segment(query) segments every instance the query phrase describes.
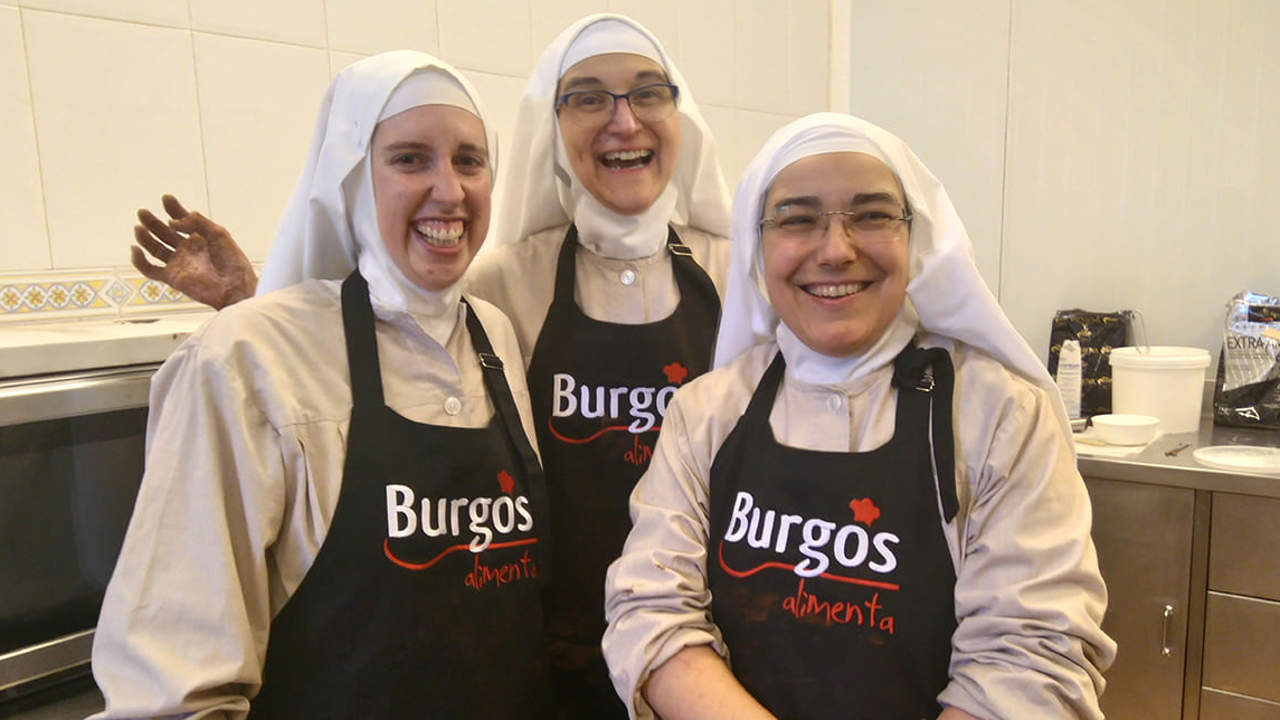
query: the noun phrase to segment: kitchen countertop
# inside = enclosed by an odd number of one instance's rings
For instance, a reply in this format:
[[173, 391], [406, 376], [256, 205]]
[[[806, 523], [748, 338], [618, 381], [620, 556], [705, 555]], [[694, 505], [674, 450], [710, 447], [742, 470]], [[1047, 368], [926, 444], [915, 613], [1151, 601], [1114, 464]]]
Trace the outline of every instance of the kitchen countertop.
[[0, 334], [0, 378], [8, 378], [98, 368], [158, 362], [162, 361], [184, 340], [214, 314], [212, 309], [198, 312], [176, 313], [150, 317], [136, 317], [67, 321], [52, 323], [7, 325]]
[[[1193, 452], [1199, 448], [1222, 445], [1250, 445], [1280, 448], [1280, 430], [1226, 427], [1213, 425], [1212, 416], [1204, 415], [1197, 432], [1161, 435], [1136, 454], [1124, 457], [1089, 456], [1087, 447], [1081, 447], [1078, 453], [1078, 466], [1085, 477], [1136, 482], [1219, 492], [1226, 492], [1280, 498], [1280, 475], [1234, 470], [1222, 470], [1203, 465], [1193, 458]], [[1185, 443], [1190, 445], [1172, 457], [1165, 453]]]

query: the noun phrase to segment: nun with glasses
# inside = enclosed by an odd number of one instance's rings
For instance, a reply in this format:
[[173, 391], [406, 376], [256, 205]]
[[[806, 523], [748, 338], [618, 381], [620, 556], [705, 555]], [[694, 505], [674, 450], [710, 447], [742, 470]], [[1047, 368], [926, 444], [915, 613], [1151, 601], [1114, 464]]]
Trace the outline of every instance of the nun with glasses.
[[93, 673], [108, 703], [100, 717], [461, 717], [542, 718], [549, 713], [542, 598], [549, 528], [545, 486], [531, 442], [531, 415], [518, 344], [506, 316], [484, 301], [462, 296], [460, 279], [488, 233], [495, 146], [475, 91], [455, 69], [426, 54], [399, 50], [361, 60], [337, 74], [322, 104], [306, 167], [286, 209], [277, 240], [282, 249], [329, 263], [301, 262], [300, 284], [236, 304], [215, 316], [170, 357], [153, 379], [145, 475], [121, 555], [106, 594], [93, 651]]
[[608, 570], [604, 650], [616, 688], [635, 718], [746, 718], [1101, 718], [1097, 699], [1116, 646], [1100, 629], [1107, 598], [1090, 535], [1091, 505], [1076, 465], [1064, 407], [1044, 367], [1010, 323], [977, 272], [966, 232], [940, 183], [898, 138], [855, 117], [824, 113], [797, 120], [774, 134], [747, 169], [735, 196], [731, 234], [733, 258], [713, 371], [687, 385], [671, 400], [653, 461], [631, 497], [632, 529], [622, 555]]
[[517, 116], [506, 181], [510, 183], [499, 214], [503, 231], [496, 248], [482, 255], [467, 276], [470, 290], [510, 315], [526, 363], [540, 452], [547, 475], [555, 539], [547, 618], [554, 683], [567, 717], [625, 717], [625, 708], [615, 695], [600, 652], [606, 567], [618, 556], [630, 526], [626, 499], [650, 460], [669, 400], [679, 386], [709, 369], [728, 257], [728, 202], [710, 133], [677, 69], [651, 33], [627, 17], [603, 15], [585, 18], [567, 28], [542, 54], [528, 82]]
[[[617, 557], [630, 527], [626, 500], [652, 455], [667, 404], [677, 388], [709, 369], [728, 262], [729, 204], [712, 137], [688, 86], [656, 37], [633, 19], [604, 13], [583, 18], [567, 27], [543, 52], [526, 84], [504, 160], [506, 188], [490, 247], [467, 273], [467, 292], [491, 302], [510, 317], [528, 375], [537, 437], [548, 481], [555, 539], [547, 607], [551, 659], [560, 707], [566, 717], [623, 717], [626, 711], [613, 692], [598, 645], [604, 629], [603, 584], [606, 566]], [[253, 290], [253, 270], [224, 229], [166, 197], [166, 208], [175, 219], [168, 225], [142, 210], [133, 261], [146, 276], [177, 284], [191, 296], [220, 308]], [[276, 238], [257, 291], [266, 292], [349, 263], [349, 248]], [[142, 248], [167, 266], [148, 263]]]

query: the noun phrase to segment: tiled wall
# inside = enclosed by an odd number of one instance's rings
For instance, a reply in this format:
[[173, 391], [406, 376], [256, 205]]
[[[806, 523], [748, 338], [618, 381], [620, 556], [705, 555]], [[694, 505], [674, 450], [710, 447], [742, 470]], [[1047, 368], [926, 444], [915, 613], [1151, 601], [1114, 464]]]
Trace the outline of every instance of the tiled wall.
[[157, 291], [127, 266], [134, 209], [143, 205], [158, 211], [160, 194], [170, 192], [229, 227], [255, 261], [264, 260], [281, 210], [302, 165], [317, 106], [330, 77], [343, 66], [368, 53], [404, 47], [435, 53], [463, 69], [477, 86], [503, 137], [507, 137], [524, 80], [545, 44], [570, 22], [590, 12], [615, 11], [631, 15], [654, 30], [681, 68], [716, 135], [723, 169], [731, 185], [769, 132], [795, 117], [828, 107], [828, 0], [270, 0], [0, 0], [0, 146], [7, 150], [0, 171], [0, 225], [5, 231], [0, 259], [0, 322], [191, 307], [183, 298]]
[[974, 241], [981, 270], [1013, 323], [1042, 357], [1047, 357], [1051, 317], [1056, 309], [1141, 310], [1147, 342], [1204, 347], [1216, 358], [1222, 340], [1225, 304], [1240, 289], [1280, 295], [1280, 239], [1272, 209], [1280, 188], [1280, 92], [1280, 3], [1270, 0], [1206, 3], [1199, 0], [1127, 0], [1123, 2], [1025, 2], [1021, 0], [915, 0], [909, 3], [851, 0], [848, 46], [851, 50], [850, 108], [901, 135], [945, 184]]

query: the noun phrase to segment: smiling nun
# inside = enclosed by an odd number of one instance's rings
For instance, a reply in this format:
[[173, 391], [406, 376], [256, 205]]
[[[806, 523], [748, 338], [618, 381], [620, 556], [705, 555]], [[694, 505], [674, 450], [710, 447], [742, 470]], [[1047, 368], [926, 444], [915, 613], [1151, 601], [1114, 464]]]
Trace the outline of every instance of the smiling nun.
[[634, 525], [622, 556], [608, 571], [605, 651], [617, 689], [636, 717], [691, 718], [1101, 718], [1097, 700], [1116, 645], [1099, 629], [1107, 599], [1090, 534], [1091, 508], [1075, 461], [1064, 409], [1043, 366], [1002, 312], [973, 265], [971, 243], [942, 186], [900, 139], [855, 117], [825, 113], [797, 120], [775, 133], [751, 163], [734, 196], [732, 267], [713, 371], [683, 388], [670, 404], [654, 459], [630, 500]]
[[[558, 705], [564, 717], [625, 717], [600, 654], [604, 570], [618, 555], [630, 527], [626, 500], [652, 455], [669, 397], [685, 382], [709, 369], [728, 265], [729, 204], [712, 137], [687, 85], [657, 39], [639, 23], [618, 14], [589, 15], [569, 26], [545, 49], [528, 81], [516, 117], [495, 247], [484, 252], [467, 274], [467, 293], [490, 301], [510, 317], [528, 375], [538, 442], [547, 474], [555, 538], [547, 616]], [[168, 226], [143, 209], [135, 234], [134, 263], [146, 277], [182, 285], [178, 288], [218, 308], [243, 296], [254, 283], [252, 267], [222, 227], [166, 198], [165, 207], [176, 219]], [[336, 277], [354, 261], [352, 247], [279, 235], [272, 248], [256, 292], [263, 294], [313, 276]], [[449, 227], [417, 227], [424, 242], [449, 242]], [[150, 265], [141, 248], [168, 265]]]
[[541, 718], [547, 710], [540, 574], [547, 524], [544, 483], [531, 444], [530, 410], [515, 336], [505, 317], [486, 302], [462, 299], [459, 280], [488, 232], [495, 146], [473, 89], [457, 71], [429, 55], [401, 50], [360, 60], [337, 75], [324, 99], [305, 170], [285, 212], [279, 236], [290, 252], [317, 249], [336, 262], [306, 265], [306, 282], [234, 305], [216, 316], [176, 351], [153, 378], [145, 475], [120, 559], [106, 595], [93, 653], [93, 670], [108, 705], [101, 717], [412, 717]]
[[710, 134], [681, 75], [651, 33], [622, 15], [597, 15], [573, 23], [544, 51], [528, 82], [517, 116], [506, 196], [500, 214], [504, 244], [483, 254], [468, 275], [469, 291], [490, 300], [510, 316], [526, 361], [539, 445], [548, 480], [555, 545], [547, 616], [557, 700], [567, 717], [625, 717], [626, 710], [613, 691], [601, 654], [604, 572], [620, 551], [628, 531], [627, 498], [651, 456], [668, 398], [683, 382], [709, 369], [720, 307], [719, 291], [728, 266], [728, 202]]

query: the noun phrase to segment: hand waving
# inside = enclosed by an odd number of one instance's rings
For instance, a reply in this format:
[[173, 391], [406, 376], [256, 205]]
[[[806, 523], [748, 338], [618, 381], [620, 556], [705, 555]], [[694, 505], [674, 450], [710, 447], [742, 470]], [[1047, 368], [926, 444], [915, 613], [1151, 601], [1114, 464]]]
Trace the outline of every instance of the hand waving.
[[[138, 210], [137, 215], [141, 224], [134, 227], [136, 245], [131, 247], [131, 260], [135, 268], [147, 278], [164, 283], [200, 302], [218, 309], [252, 296], [256, 290], [257, 276], [248, 258], [225, 229], [198, 212], [188, 212], [174, 196], [165, 194], [162, 198], [163, 207], [171, 219], [167, 224], [145, 209]], [[148, 259], [148, 255], [162, 263], [156, 265]]]

